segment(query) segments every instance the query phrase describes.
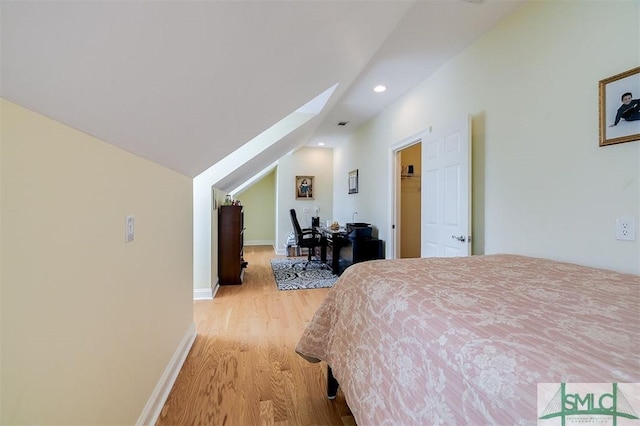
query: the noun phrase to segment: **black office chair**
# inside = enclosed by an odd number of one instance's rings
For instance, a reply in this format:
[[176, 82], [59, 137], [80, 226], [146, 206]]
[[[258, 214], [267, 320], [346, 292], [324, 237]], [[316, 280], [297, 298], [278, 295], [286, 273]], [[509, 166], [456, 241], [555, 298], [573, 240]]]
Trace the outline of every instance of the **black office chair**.
[[290, 215], [291, 221], [296, 237], [296, 242], [299, 248], [307, 248], [308, 254], [307, 262], [304, 264], [303, 269], [306, 269], [309, 263], [313, 261], [313, 255], [316, 247], [322, 247], [325, 241], [320, 234], [316, 232], [311, 228], [302, 229], [297, 219], [296, 209], [290, 209]]

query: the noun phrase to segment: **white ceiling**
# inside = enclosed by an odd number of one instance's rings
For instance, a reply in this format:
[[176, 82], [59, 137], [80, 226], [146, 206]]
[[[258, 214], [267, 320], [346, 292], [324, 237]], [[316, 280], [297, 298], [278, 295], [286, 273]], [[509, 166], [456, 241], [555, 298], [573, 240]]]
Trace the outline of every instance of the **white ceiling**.
[[[3, 0], [0, 5], [1, 65], [0, 91], [4, 98], [188, 176], [196, 176], [334, 84], [340, 83], [322, 113], [224, 179], [218, 186], [229, 191], [295, 147], [323, 142], [332, 147], [421, 81], [514, 9], [525, 0], [488, 0], [481, 4], [455, 0], [425, 1], [197, 1], [12, 2]], [[373, 93], [372, 87], [381, 82], [389, 88], [384, 94]], [[338, 121], [351, 121], [347, 127], [336, 126]]]

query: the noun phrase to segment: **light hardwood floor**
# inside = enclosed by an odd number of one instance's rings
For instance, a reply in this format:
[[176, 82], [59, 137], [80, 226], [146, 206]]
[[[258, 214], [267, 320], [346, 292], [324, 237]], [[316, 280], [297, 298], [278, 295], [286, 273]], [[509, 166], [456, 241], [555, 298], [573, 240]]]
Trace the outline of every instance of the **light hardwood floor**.
[[197, 337], [158, 420], [157, 425], [351, 425], [355, 424], [341, 391], [333, 402], [326, 397], [326, 363], [310, 364], [293, 351], [304, 328], [327, 293], [328, 289], [277, 291], [269, 260], [278, 257], [271, 246], [245, 246], [245, 258], [249, 263], [242, 286], [222, 286], [212, 301], [194, 301], [194, 315]]

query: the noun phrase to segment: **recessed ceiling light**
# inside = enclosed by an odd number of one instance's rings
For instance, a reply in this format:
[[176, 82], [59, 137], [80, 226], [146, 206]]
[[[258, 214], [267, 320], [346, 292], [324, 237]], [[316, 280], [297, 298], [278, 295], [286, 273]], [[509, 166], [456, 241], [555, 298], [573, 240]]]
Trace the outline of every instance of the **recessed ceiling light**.
[[387, 90], [386, 86], [382, 85], [376, 85], [373, 90], [378, 93], [379, 93], [383, 92]]
[[326, 144], [323, 142], [318, 142], [318, 146], [323, 146]]

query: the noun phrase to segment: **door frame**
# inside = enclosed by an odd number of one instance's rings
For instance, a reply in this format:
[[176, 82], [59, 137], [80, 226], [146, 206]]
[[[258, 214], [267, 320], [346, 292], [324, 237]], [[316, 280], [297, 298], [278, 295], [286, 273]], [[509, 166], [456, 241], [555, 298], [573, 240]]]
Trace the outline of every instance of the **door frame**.
[[430, 126], [390, 146], [389, 153], [389, 175], [388, 179], [389, 185], [389, 215], [390, 221], [388, 231], [390, 245], [387, 248], [387, 258], [395, 259], [398, 258], [400, 234], [399, 230], [401, 226], [399, 197], [401, 181], [400, 174], [401, 167], [400, 160], [400, 151], [417, 143], [421, 143], [425, 135], [431, 133], [432, 127]]
[[[398, 259], [400, 233], [398, 232], [401, 225], [395, 226], [400, 223], [400, 208], [398, 196], [400, 189], [400, 152], [401, 150], [417, 143], [423, 143], [422, 155], [424, 156], [424, 140], [429, 138], [433, 131], [433, 126], [428, 126], [420, 131], [390, 146], [389, 151], [389, 174], [388, 178], [389, 186], [389, 215], [388, 234], [390, 237], [388, 240], [386, 253], [388, 258]], [[472, 191], [473, 186], [472, 181], [472, 158], [471, 117], [468, 113], [467, 115], [458, 119], [453, 123], [461, 123], [466, 120], [467, 137], [469, 145], [468, 162], [467, 166], [468, 170], [469, 188], [468, 223], [467, 234], [469, 238], [468, 255], [473, 252], [471, 243], [473, 214], [472, 207]], [[427, 166], [423, 156], [422, 165], [423, 169]], [[453, 125], [446, 125], [442, 129], [447, 129]], [[421, 203], [425, 202], [423, 196]], [[421, 236], [421, 247], [422, 245], [422, 234]]]

